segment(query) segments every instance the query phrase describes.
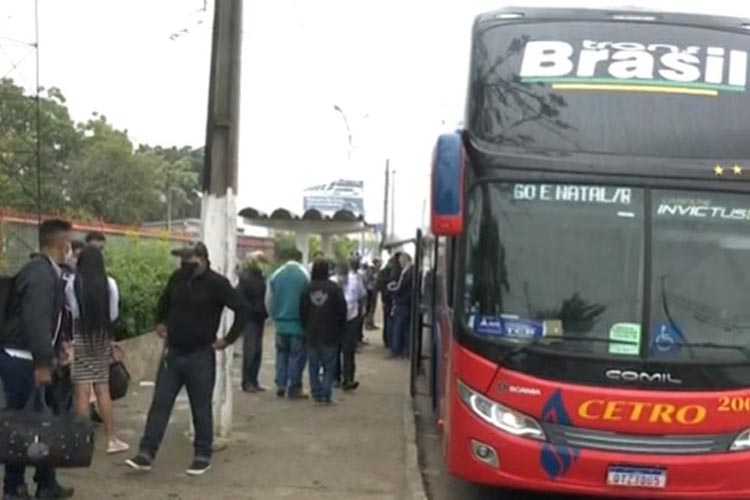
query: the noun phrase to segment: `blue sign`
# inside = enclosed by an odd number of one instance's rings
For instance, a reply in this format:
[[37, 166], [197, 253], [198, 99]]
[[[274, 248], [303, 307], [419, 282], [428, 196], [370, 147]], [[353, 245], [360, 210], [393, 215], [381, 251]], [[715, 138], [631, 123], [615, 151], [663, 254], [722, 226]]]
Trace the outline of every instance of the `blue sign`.
[[474, 330], [480, 334], [512, 339], [527, 340], [531, 340], [542, 337], [544, 333], [544, 325], [542, 321], [514, 317], [500, 316], [485, 316], [479, 315], [474, 318]]
[[652, 354], [659, 355], [663, 355], [675, 353], [680, 351], [685, 340], [685, 338], [679, 326], [673, 323], [661, 323], [656, 325], [655, 329], [652, 334], [650, 350]]

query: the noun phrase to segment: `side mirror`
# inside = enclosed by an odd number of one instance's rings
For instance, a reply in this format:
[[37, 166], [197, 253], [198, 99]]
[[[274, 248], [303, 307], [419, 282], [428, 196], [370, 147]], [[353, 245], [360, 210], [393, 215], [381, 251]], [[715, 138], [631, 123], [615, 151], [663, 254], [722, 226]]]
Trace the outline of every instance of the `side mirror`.
[[453, 236], [461, 234], [463, 230], [464, 179], [465, 154], [460, 133], [450, 133], [441, 135], [438, 139], [433, 153], [431, 199], [431, 233], [437, 236]]

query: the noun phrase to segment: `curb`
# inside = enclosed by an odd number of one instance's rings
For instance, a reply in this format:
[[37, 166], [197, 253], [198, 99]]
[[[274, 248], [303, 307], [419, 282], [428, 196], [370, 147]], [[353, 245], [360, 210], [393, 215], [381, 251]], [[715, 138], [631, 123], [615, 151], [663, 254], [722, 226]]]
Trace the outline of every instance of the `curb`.
[[421, 472], [416, 435], [416, 421], [413, 402], [409, 392], [408, 383], [403, 396], [403, 431], [405, 447], [405, 469], [406, 491], [404, 495], [404, 500], [428, 500], [423, 477]]

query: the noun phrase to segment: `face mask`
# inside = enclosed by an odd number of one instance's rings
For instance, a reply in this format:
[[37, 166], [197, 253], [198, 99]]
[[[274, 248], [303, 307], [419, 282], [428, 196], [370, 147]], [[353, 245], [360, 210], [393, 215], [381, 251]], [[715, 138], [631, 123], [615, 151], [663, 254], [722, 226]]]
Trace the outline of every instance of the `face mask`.
[[182, 262], [181, 267], [184, 270], [193, 273], [195, 273], [199, 266], [199, 264], [194, 262]]

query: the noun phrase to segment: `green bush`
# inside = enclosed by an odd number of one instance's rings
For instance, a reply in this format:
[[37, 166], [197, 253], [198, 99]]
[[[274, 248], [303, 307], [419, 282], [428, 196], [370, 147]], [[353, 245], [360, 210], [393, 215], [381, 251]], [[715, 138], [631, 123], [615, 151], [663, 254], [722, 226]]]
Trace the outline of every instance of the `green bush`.
[[165, 241], [140, 239], [132, 237], [107, 248], [107, 271], [117, 282], [120, 294], [120, 317], [118, 321], [117, 335], [118, 339], [131, 338], [150, 331], [154, 328], [156, 304], [177, 264], [176, 260], [170, 253], [171, 247], [169, 242]]

